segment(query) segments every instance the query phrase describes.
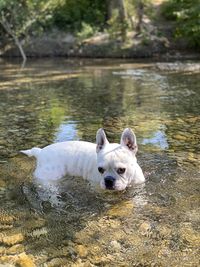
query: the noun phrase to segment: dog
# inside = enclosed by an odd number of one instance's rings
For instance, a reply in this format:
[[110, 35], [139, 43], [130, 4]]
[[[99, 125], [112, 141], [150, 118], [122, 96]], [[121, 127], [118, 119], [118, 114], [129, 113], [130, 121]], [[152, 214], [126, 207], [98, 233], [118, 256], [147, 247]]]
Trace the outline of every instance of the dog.
[[140, 184], [145, 182], [145, 179], [142, 170], [137, 162], [136, 155], [138, 148], [136, 141], [136, 136], [130, 128], [125, 129], [122, 134], [120, 144], [108, 142], [106, 135], [102, 128], [97, 131], [96, 138], [96, 144], [83, 141], [69, 141], [52, 144], [47, 146], [42, 149], [34, 147], [34, 148], [27, 150], [21, 150], [21, 152], [29, 156], [34, 156], [37, 161], [34, 173], [35, 178], [41, 180], [46, 180], [50, 181], [59, 179], [66, 175], [75, 176], [81, 176], [85, 179], [99, 183], [102, 189], [121, 191], [134, 184]]

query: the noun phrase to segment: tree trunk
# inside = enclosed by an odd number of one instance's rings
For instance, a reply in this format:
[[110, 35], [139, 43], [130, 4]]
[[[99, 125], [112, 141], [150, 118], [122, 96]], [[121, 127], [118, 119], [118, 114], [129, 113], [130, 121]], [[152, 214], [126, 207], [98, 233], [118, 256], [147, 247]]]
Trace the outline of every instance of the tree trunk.
[[23, 64], [24, 66], [27, 59], [26, 55], [20, 42], [17, 36], [13, 36], [13, 38], [15, 42], [15, 43], [19, 50], [23, 59]]
[[17, 36], [18, 35], [15, 35], [11, 29], [11, 28], [8, 22], [2, 13], [1, 16], [0, 22], [3, 27], [7, 33], [11, 36], [19, 50], [21, 55], [23, 59], [23, 65], [24, 65], [27, 59], [27, 58], [24, 51], [19, 39]]
[[108, 21], [112, 18], [113, 4], [114, 1], [112, 0], [107, 0], [106, 3], [107, 8], [106, 21]]
[[112, 18], [113, 10], [117, 9], [118, 11], [118, 20], [121, 26], [121, 36], [123, 41], [125, 41], [126, 37], [127, 25], [127, 14], [125, 6], [124, 0], [107, 0], [107, 20], [110, 20]]
[[138, 34], [141, 33], [142, 29], [142, 25], [144, 12], [144, 4], [142, 0], [140, 0], [139, 2], [138, 0], [137, 13], [137, 21], [138, 19], [136, 27], [136, 31]]
[[116, 0], [118, 6], [119, 14], [119, 18], [121, 23], [125, 23], [127, 18], [127, 14], [126, 12], [124, 0]]
[[107, 0], [107, 20], [111, 19], [112, 15], [114, 9], [117, 9], [119, 13], [119, 16], [120, 22], [124, 22], [127, 18], [127, 14], [125, 6], [124, 0]]

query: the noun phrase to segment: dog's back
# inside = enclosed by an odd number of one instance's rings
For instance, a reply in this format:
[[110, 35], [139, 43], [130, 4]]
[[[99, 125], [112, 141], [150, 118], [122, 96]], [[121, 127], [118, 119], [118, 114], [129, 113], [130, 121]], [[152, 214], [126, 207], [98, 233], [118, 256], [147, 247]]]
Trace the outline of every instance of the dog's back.
[[[55, 180], [60, 178], [67, 174], [74, 176], [82, 176], [86, 179], [90, 179], [98, 174], [96, 166], [96, 145], [92, 143], [88, 142], [80, 141], [67, 141], [53, 144], [43, 148], [43, 149], [38, 148], [34, 148], [27, 150], [22, 150], [21, 152], [29, 156], [33, 156], [37, 159], [37, 163], [34, 175], [37, 179], [44, 180]], [[95, 174], [93, 173], [95, 169]]]

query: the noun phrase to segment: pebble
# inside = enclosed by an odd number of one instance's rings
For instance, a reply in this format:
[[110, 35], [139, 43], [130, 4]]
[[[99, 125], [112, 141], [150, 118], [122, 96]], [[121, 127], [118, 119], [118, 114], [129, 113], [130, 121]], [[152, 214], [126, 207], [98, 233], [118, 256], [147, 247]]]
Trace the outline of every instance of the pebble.
[[178, 135], [174, 135], [174, 137], [176, 140], [185, 141], [187, 138], [185, 136], [177, 134]]
[[111, 216], [124, 217], [131, 215], [133, 213], [134, 205], [132, 200], [130, 201], [125, 201], [121, 203], [118, 205], [112, 207], [107, 211], [107, 215]]
[[191, 245], [195, 247], [200, 247], [200, 234], [196, 231], [195, 231], [188, 225], [183, 225], [180, 229], [179, 231], [180, 235], [182, 238], [182, 239], [187, 241]]
[[75, 263], [70, 266], [73, 267], [94, 267], [96, 266], [91, 263], [90, 262], [90, 261], [83, 262], [81, 259], [78, 259]]
[[139, 232], [143, 235], [145, 235], [150, 231], [151, 227], [150, 223], [148, 222], [144, 222], [140, 225], [139, 230]]
[[79, 256], [82, 257], [86, 257], [88, 255], [88, 251], [86, 247], [83, 245], [77, 245], [76, 247], [76, 251]]
[[20, 244], [17, 244], [11, 247], [6, 250], [6, 254], [13, 254], [14, 255], [24, 252], [24, 246]]
[[[2, 266], [6, 266], [4, 267], [10, 266], [27, 267], [36, 267], [36, 266], [32, 258], [32, 256], [28, 255], [24, 252], [18, 255], [10, 256], [2, 256], [1, 259]], [[14, 265], [9, 265], [12, 264]]]
[[2, 213], [0, 209], [0, 223], [5, 224], [12, 224], [14, 222], [15, 218], [14, 217], [4, 213], [3, 211]]
[[41, 236], [46, 236], [48, 233], [48, 231], [46, 227], [43, 227], [41, 228], [33, 230], [30, 234], [27, 235], [31, 236], [35, 238], [39, 238]]
[[43, 265], [45, 266], [43, 267], [49, 267], [64, 266], [69, 266], [68, 263], [68, 259], [62, 258], [56, 257], [58, 258], [54, 258], [49, 261]]
[[32, 257], [23, 252], [24, 253], [19, 254], [17, 259], [16, 264], [21, 267], [36, 267], [36, 264], [35, 266], [33, 259], [32, 261]]
[[8, 235], [6, 236], [2, 234], [0, 234], [0, 242], [6, 245], [12, 245], [22, 242], [24, 239], [24, 235], [23, 237], [22, 233], [18, 233], [16, 234]]
[[117, 251], [116, 252], [121, 250], [121, 245], [118, 241], [114, 240], [110, 242], [110, 245], [113, 251]]

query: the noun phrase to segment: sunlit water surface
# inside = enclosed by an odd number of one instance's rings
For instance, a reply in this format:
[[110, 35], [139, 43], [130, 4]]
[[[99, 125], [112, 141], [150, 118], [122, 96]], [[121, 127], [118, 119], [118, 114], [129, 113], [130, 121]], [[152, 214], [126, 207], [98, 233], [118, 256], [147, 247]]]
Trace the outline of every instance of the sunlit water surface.
[[[133, 266], [141, 267], [160, 266], [199, 267], [199, 252], [200, 242], [199, 223], [200, 133], [200, 74], [159, 72], [154, 64], [117, 61], [108, 62], [99, 61], [45, 60], [28, 61], [25, 68], [21, 70], [18, 64], [1, 62], [0, 67], [0, 254], [0, 264], [7, 266]], [[98, 186], [94, 185], [75, 177], [66, 177], [55, 184], [40, 185], [32, 177], [35, 161], [19, 154], [19, 150], [37, 146], [42, 147], [50, 143], [71, 140], [84, 140], [95, 142], [96, 130], [101, 127], [105, 128], [110, 141], [118, 142], [122, 131], [126, 126], [135, 130], [139, 147], [138, 160], [144, 171], [147, 181], [144, 187], [130, 188], [124, 192], [112, 193], [99, 190]]]

